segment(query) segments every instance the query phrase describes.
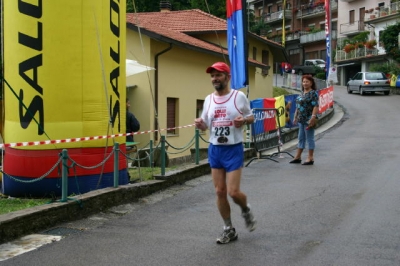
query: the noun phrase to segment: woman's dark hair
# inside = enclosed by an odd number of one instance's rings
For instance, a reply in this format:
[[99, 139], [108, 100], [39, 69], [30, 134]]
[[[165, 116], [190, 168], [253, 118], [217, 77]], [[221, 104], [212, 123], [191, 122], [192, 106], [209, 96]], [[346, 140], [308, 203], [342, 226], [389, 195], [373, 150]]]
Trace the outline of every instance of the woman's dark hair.
[[[305, 79], [309, 80], [312, 83], [311, 88], [312, 90], [316, 90], [317, 88], [316, 89], [316, 84], [314, 78], [310, 75], [303, 75], [301, 80], [303, 81]], [[302, 90], [304, 90], [303, 87], [302, 85]]]

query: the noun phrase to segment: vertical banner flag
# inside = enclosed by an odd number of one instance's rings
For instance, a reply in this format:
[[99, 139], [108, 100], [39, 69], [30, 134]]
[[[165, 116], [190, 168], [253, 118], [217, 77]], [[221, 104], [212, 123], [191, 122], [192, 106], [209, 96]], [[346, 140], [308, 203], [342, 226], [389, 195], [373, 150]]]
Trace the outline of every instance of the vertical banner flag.
[[331, 60], [331, 53], [330, 55], [331, 48], [330, 37], [331, 39], [330, 33], [331, 29], [330, 28], [331, 19], [330, 14], [330, 0], [325, 0], [325, 24], [326, 44], [326, 55], [327, 61], [326, 59], [326, 64], [325, 68], [327, 77], [327, 81], [329, 81], [329, 76]]
[[245, 27], [243, 9], [246, 3], [245, 0], [227, 0], [226, 4], [227, 14], [227, 24], [228, 52], [230, 61], [231, 75], [232, 75], [231, 82], [231, 89], [239, 89], [244, 87], [248, 85], [247, 76], [247, 68], [246, 41], [246, 36], [245, 32], [248, 30], [243, 28]]
[[282, 46], [285, 47], [286, 37], [285, 20], [286, 3], [286, 0], [284, 0], [283, 3], [282, 18], [283, 18], [282, 21], [283, 21], [282, 24]]

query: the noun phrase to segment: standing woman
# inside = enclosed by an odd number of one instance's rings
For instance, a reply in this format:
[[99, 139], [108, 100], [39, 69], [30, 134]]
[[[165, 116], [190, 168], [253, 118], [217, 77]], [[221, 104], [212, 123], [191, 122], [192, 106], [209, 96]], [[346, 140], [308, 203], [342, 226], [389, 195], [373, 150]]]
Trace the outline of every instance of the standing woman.
[[296, 98], [296, 110], [294, 118], [294, 124], [298, 123], [299, 128], [298, 137], [297, 153], [293, 160], [289, 162], [292, 163], [297, 164], [301, 163], [301, 156], [307, 141], [308, 147], [308, 157], [306, 161], [302, 165], [314, 165], [315, 133], [315, 128], [317, 121], [317, 115], [319, 108], [318, 98], [318, 94], [316, 90], [316, 85], [314, 80], [311, 75], [303, 75], [302, 78], [302, 94]]

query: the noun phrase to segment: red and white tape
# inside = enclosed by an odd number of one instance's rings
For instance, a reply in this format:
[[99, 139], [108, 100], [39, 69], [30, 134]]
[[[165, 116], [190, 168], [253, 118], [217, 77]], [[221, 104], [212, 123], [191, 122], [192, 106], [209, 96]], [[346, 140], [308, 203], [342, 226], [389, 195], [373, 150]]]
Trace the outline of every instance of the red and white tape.
[[192, 124], [190, 125], [182, 126], [178, 127], [162, 129], [158, 130], [152, 130], [139, 132], [129, 133], [118, 134], [98, 136], [88, 137], [73, 138], [69, 139], [56, 140], [34, 141], [27, 142], [11, 143], [0, 144], [0, 149], [3, 149], [5, 147], [18, 147], [31, 146], [46, 145], [51, 144], [70, 143], [84, 141], [97, 140], [111, 138], [121, 137], [133, 135], [137, 135], [157, 132], [160, 131], [165, 131], [182, 128], [186, 128], [194, 126], [196, 124]]

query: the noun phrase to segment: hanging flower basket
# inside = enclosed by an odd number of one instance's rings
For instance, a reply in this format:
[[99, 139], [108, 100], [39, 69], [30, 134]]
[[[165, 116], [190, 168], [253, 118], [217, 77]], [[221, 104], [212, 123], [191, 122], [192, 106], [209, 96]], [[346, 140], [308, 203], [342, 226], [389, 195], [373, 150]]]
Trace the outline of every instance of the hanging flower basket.
[[355, 49], [355, 46], [352, 44], [347, 44], [344, 46], [344, 50], [347, 54], [348, 53]]
[[375, 48], [376, 44], [377, 44], [376, 40], [370, 40], [368, 41], [367, 41], [365, 45], [368, 49], [372, 49]]

